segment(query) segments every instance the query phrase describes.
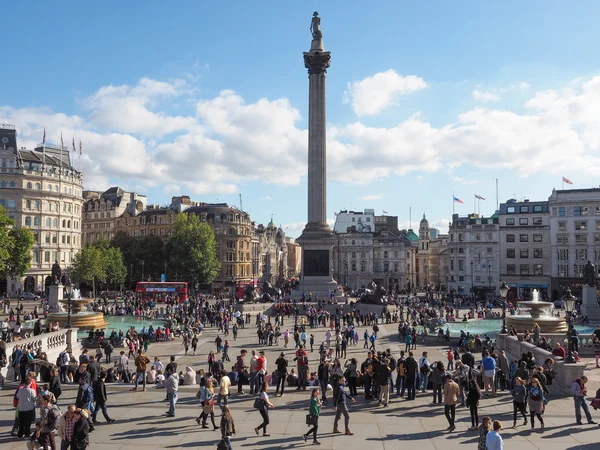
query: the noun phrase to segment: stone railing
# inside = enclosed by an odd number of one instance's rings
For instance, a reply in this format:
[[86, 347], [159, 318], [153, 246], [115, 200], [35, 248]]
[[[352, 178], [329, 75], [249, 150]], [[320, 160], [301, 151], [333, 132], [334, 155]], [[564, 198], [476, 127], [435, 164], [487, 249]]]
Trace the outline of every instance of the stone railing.
[[26, 350], [30, 345], [36, 354], [39, 350], [47, 355], [47, 359], [50, 363], [54, 363], [61, 352], [68, 348], [72, 350], [74, 357], [78, 359], [81, 352], [81, 347], [77, 339], [77, 334], [78, 328], [71, 328], [49, 333], [45, 333], [40, 335], [7, 343], [6, 348], [8, 363], [6, 367], [0, 369], [3, 376], [8, 380], [14, 380], [14, 371], [12, 357], [13, 351], [16, 345], [19, 345]]
[[[594, 349], [593, 340], [594, 336], [590, 334], [579, 334], [579, 349], [578, 354], [582, 357], [594, 357]], [[553, 349], [556, 342], [560, 343], [565, 349], [567, 352], [569, 340], [565, 333], [543, 333], [542, 337], [546, 338], [547, 341]]]
[[560, 358], [555, 357], [552, 353], [534, 345], [526, 342], [520, 341], [515, 337], [504, 334], [498, 334], [496, 337], [497, 348], [504, 350], [510, 363], [520, 360], [524, 353], [532, 352], [536, 362], [540, 367], [548, 357], [554, 359], [555, 363], [554, 367], [557, 373], [556, 377], [548, 388], [551, 394], [558, 395], [571, 395], [571, 386], [573, 381], [583, 375], [586, 365], [582, 363], [566, 363]]

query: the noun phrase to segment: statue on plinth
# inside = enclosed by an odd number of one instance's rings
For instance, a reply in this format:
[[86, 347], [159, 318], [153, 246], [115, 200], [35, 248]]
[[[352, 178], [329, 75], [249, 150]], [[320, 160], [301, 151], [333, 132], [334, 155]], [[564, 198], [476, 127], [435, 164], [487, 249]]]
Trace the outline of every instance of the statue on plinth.
[[591, 261], [589, 259], [586, 265], [583, 270], [583, 276], [585, 284], [592, 287], [595, 287], [596, 283], [596, 270], [594, 265]]
[[322, 38], [322, 33], [320, 29], [320, 22], [321, 20], [319, 16], [318, 17], [318, 12], [314, 11], [312, 19], [310, 29], [311, 32], [314, 40], [321, 40]]
[[51, 271], [52, 277], [52, 283], [56, 285], [60, 284], [61, 279], [62, 271], [57, 261], [56, 260], [52, 267], [52, 273]]

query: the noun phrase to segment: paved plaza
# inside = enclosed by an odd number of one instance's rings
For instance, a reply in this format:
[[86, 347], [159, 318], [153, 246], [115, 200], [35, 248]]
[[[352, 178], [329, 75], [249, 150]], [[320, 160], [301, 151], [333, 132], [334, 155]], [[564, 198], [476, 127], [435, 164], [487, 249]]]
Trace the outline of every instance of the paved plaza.
[[[431, 406], [431, 394], [418, 394], [416, 401], [408, 402], [393, 396], [389, 408], [377, 407], [377, 402], [365, 402], [359, 388], [359, 399], [350, 407], [352, 436], [332, 435], [334, 413], [330, 404], [321, 410], [319, 434], [320, 449], [347, 449], [392, 450], [406, 448], [446, 450], [464, 448], [477, 449], [478, 434], [469, 430], [470, 418], [467, 408], [457, 408], [457, 429], [451, 433], [445, 431], [448, 426], [442, 406]], [[150, 386], [147, 392], [131, 392], [129, 385], [107, 385], [109, 414], [117, 422], [109, 426], [99, 413], [100, 422], [90, 437], [92, 449], [216, 448], [221, 432], [200, 428], [194, 420], [200, 414], [199, 402], [195, 398], [197, 387], [181, 386], [176, 418], [163, 417], [169, 406], [164, 401], [166, 391]], [[512, 403], [508, 393], [480, 401], [479, 415], [501, 420], [506, 428], [501, 433], [505, 440], [505, 449], [584, 450], [600, 450], [600, 427], [596, 425], [575, 425], [573, 402], [571, 398], [550, 399], [545, 416], [545, 431], [530, 432], [529, 426], [512, 429]], [[269, 438], [257, 437], [252, 430], [262, 422], [258, 411], [252, 408], [253, 401], [249, 395], [237, 395], [235, 387], [229, 401], [238, 434], [231, 440], [234, 449], [283, 449], [312, 447], [311, 438], [306, 444], [301, 435], [308, 430], [305, 420], [309, 402], [309, 390], [302, 392], [287, 390], [284, 397], [270, 397], [276, 406], [270, 413]], [[177, 355], [178, 371], [189, 365], [195, 369], [207, 368], [207, 353], [215, 348], [216, 329], [208, 329], [201, 337], [198, 356], [184, 355], [181, 341], [151, 345], [147, 355], [151, 358], [158, 355], [165, 364], [171, 354]], [[13, 383], [7, 383], [5, 390], [0, 392], [0, 449], [26, 449], [26, 443], [9, 435], [15, 413], [12, 405]], [[254, 324], [240, 330], [237, 342], [230, 333], [232, 363], [224, 367], [230, 368], [241, 348], [260, 350]], [[397, 336], [395, 323], [380, 326], [377, 350], [391, 348], [396, 356], [404, 346]], [[265, 348], [269, 369], [274, 370], [274, 361], [283, 349], [293, 366], [293, 348], [284, 349], [282, 345]], [[593, 394], [600, 386], [600, 369], [593, 369], [590, 363], [586, 372], [590, 379], [589, 392]], [[445, 348], [436, 346], [433, 338], [428, 347], [431, 362], [445, 359]], [[63, 394], [58, 403], [64, 406], [75, 399], [75, 386], [63, 386]], [[366, 354], [361, 340], [358, 346], [349, 348], [348, 357], [355, 357], [362, 363]], [[315, 334], [317, 347], [324, 338], [325, 329], [307, 331]], [[316, 347], [315, 352], [309, 354], [311, 371], [317, 370]], [[287, 318], [283, 330], [294, 322]], [[600, 420], [600, 412], [592, 411], [596, 420]], [[420, 345], [416, 352], [419, 356], [425, 348]]]

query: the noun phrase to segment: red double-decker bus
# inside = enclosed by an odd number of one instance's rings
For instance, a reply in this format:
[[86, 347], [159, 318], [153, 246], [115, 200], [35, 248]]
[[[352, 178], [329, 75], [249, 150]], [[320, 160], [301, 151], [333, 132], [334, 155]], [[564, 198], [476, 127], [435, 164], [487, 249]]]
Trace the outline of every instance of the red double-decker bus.
[[136, 286], [136, 292], [142, 294], [143, 298], [151, 298], [155, 300], [155, 302], [164, 302], [166, 297], [176, 295], [180, 304], [188, 299], [188, 288], [186, 282], [138, 282]]

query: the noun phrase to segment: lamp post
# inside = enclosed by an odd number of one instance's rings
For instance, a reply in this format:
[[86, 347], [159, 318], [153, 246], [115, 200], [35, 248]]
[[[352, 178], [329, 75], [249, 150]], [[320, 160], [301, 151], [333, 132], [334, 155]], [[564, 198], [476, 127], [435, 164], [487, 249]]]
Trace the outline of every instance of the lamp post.
[[164, 265], [164, 273], [165, 283], [167, 280], [167, 263], [165, 260]]
[[344, 262], [345, 280], [344, 284], [347, 288], [348, 286], [348, 262], [346, 261]]
[[503, 320], [503, 326], [502, 324], [501, 334], [507, 334], [506, 321], [505, 322], [506, 316], [506, 309], [507, 305], [506, 300], [509, 290], [509, 289], [504, 280], [501, 280], [501, 283], [499, 289], [502, 301], [502, 308], [503, 312], [502, 316]]
[[568, 326], [568, 352], [566, 360], [565, 358], [565, 363], [575, 363], [575, 361], [572, 352], [571, 333], [573, 326], [573, 322], [572, 313], [575, 307], [576, 301], [576, 297], [572, 295], [570, 288], [567, 287], [565, 294], [562, 298], [566, 313], [566, 319]]
[[488, 280], [490, 291], [491, 291], [492, 280], [491, 271], [491, 265], [492, 264], [488, 263]]
[[473, 299], [475, 298], [474, 293], [474, 278], [473, 273], [474, 265], [473, 261], [470, 262], [471, 272], [471, 294]]
[[144, 281], [144, 265], [145, 263], [142, 259], [141, 263], [142, 267], [142, 273], [141, 280]]
[[71, 280], [67, 280], [67, 284], [65, 286], [65, 290], [67, 294], [68, 302], [68, 311], [67, 322], [65, 326], [65, 328], [69, 329], [72, 327], [71, 322], [72, 297], [73, 287], [70, 281]]

